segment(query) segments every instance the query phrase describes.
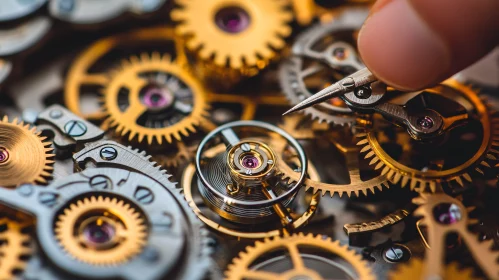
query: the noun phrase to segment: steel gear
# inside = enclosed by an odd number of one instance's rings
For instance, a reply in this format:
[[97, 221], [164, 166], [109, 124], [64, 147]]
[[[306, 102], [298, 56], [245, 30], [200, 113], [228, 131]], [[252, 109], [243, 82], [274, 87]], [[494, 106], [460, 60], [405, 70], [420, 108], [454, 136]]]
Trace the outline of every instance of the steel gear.
[[11, 279], [15, 278], [15, 273], [24, 270], [26, 263], [26, 259], [32, 254], [31, 241], [31, 237], [23, 231], [31, 223], [23, 222], [6, 217], [2, 217], [0, 220], [0, 275], [0, 279]]
[[41, 136], [39, 131], [38, 133], [35, 127], [31, 128], [29, 124], [25, 124], [15, 119], [10, 123], [8, 117], [4, 116], [0, 123], [0, 186], [7, 187], [15, 187], [23, 183], [42, 184], [46, 184], [50, 178], [53, 170], [52, 166], [54, 162], [53, 157], [55, 156], [52, 152], [51, 143], [46, 141], [46, 137]]
[[182, 136], [188, 136], [190, 132], [196, 132], [195, 127], [199, 126], [208, 114], [206, 101], [201, 84], [182, 66], [172, 62], [168, 55], [160, 56], [157, 52], [150, 55], [142, 54], [140, 58], [132, 57], [128, 60], [123, 61], [121, 68], [114, 73], [109, 84], [104, 91], [103, 102], [103, 110], [108, 116], [106, 124], [122, 136], [128, 135], [128, 141], [136, 138], [140, 144], [145, 138], [150, 146], [154, 141], [161, 146], [164, 138], [169, 144], [175, 139], [180, 142]]
[[[497, 143], [499, 132], [498, 128], [495, 124], [497, 120], [496, 114], [488, 109], [485, 102], [472, 89], [453, 80], [448, 80], [438, 86], [425, 91], [435, 95], [462, 102], [464, 107], [475, 120], [469, 124], [469, 129], [459, 130], [459, 127], [451, 131], [456, 133], [443, 140], [447, 143], [446, 149], [439, 149], [444, 152], [449, 150], [449, 141], [457, 142], [455, 149], [459, 150], [458, 154], [468, 157], [463, 159], [454, 159], [452, 164], [446, 165], [446, 155], [428, 151], [433, 144], [419, 143], [411, 140], [410, 135], [404, 130], [389, 124], [384, 128], [373, 129], [369, 123], [360, 128], [357, 136], [360, 140], [356, 144], [361, 148], [360, 153], [365, 154], [364, 158], [370, 160], [369, 164], [376, 170], [380, 170], [382, 175], [386, 176], [394, 184], [400, 183], [402, 187], [409, 185], [412, 190], [423, 191], [428, 187], [434, 193], [442, 184], [446, 184], [453, 188], [459, 188], [472, 181], [473, 177], [484, 175], [484, 168], [490, 168], [489, 161], [495, 161], [497, 156]], [[388, 144], [393, 143], [391, 132], [396, 136], [396, 144], [401, 146], [402, 152], [396, 158], [385, 149]], [[435, 158], [421, 159], [422, 163], [417, 163], [418, 168], [410, 165], [409, 161], [416, 161], [417, 154], [409, 154], [416, 152], [418, 147], [421, 151], [421, 155], [435, 156]], [[463, 152], [462, 146], [468, 148], [475, 144], [476, 148], [471, 155]], [[472, 133], [476, 135], [470, 139], [457, 133]], [[400, 163], [397, 158], [406, 160]], [[434, 147], [439, 147], [437, 142]], [[459, 165], [454, 164], [459, 161]]]
[[[408, 264], [404, 264], [400, 266], [389, 274], [389, 279], [396, 280], [401, 279], [414, 280], [418, 280], [422, 279], [422, 272], [424, 268], [423, 261], [416, 258], [411, 260]], [[448, 280], [464, 280], [473, 279], [473, 269], [460, 269], [456, 263], [452, 263], [445, 266], [444, 270], [444, 274], [437, 279]]]
[[130, 204], [120, 199], [100, 195], [77, 200], [64, 209], [57, 219], [55, 225], [55, 237], [67, 253], [71, 256], [81, 261], [95, 265], [114, 265], [126, 262], [139, 253], [147, 242], [147, 229], [146, 222], [139, 212], [133, 208]]
[[[291, 104], [295, 105], [314, 94], [314, 93], [349, 74], [363, 67], [358, 56], [355, 52], [355, 45], [357, 33], [367, 16], [367, 9], [349, 9], [339, 12], [330, 22], [313, 26], [304, 31], [296, 40], [292, 48], [292, 57], [282, 62], [279, 71], [279, 78], [282, 90]], [[341, 125], [351, 125], [356, 119], [358, 114], [354, 113], [341, 99], [335, 98], [304, 110], [305, 114], [320, 122]], [[332, 50], [341, 45], [340, 49], [344, 52], [336, 52]], [[302, 1], [303, 6], [307, 1]]]
[[222, 73], [225, 81], [235, 75], [251, 76], [256, 74], [259, 70], [263, 68], [276, 56], [276, 52], [284, 48], [285, 44], [284, 38], [288, 36], [292, 31], [289, 23], [292, 19], [292, 13], [288, 8], [288, 2], [280, 0], [261, 0], [251, 1], [237, 0], [233, 1], [219, 0], [212, 1], [196, 0], [177, 0], [179, 7], [172, 11], [171, 15], [174, 20], [179, 22], [176, 31], [183, 36], [187, 37], [187, 48], [192, 51], [196, 51], [203, 62], [203, 67], [208, 67], [207, 71]]
[[[331, 266], [336, 267], [335, 262], [332, 256], [334, 256], [349, 264], [353, 271], [346, 271], [346, 268], [333, 270], [337, 274], [341, 273], [348, 278], [368, 280], [375, 279], [375, 277], [365, 261], [363, 261], [361, 255], [357, 254], [346, 246], [340, 245], [339, 241], [333, 241], [329, 238], [320, 235], [314, 236], [311, 234], [305, 235], [301, 233], [286, 237], [277, 237], [256, 242], [253, 246], [249, 246], [235, 258], [229, 266], [225, 273], [228, 280], [257, 279], [312, 279], [316, 280], [333, 278], [330, 271], [327, 275], [321, 275], [319, 271], [316, 271], [312, 268], [307, 267], [307, 263], [313, 260], [325, 262]], [[275, 262], [280, 261], [272, 259], [272, 253], [281, 250], [285, 250], [292, 265], [291, 269], [286, 270], [282, 268], [274, 272], [269, 271], [269, 267]], [[264, 257], [270, 258], [270, 260], [265, 261]], [[321, 254], [327, 254], [329, 258], [324, 256]]]

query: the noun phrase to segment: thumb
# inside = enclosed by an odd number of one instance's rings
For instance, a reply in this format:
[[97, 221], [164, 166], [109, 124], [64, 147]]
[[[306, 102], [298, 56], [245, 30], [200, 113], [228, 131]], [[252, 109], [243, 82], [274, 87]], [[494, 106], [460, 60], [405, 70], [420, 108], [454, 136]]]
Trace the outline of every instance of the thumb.
[[437, 83], [449, 77], [476, 61], [490, 51], [493, 47], [499, 43], [499, 0], [378, 0], [373, 7], [371, 14], [360, 31], [358, 42], [359, 52], [365, 64], [377, 77], [393, 87], [404, 90], [411, 90], [420, 89]]

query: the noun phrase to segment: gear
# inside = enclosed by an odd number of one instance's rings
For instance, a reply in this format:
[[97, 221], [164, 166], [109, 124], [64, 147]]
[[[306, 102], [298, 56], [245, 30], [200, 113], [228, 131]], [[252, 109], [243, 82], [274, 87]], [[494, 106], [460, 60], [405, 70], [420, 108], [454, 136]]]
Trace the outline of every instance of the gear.
[[23, 270], [26, 265], [26, 258], [31, 255], [32, 251], [30, 246], [31, 242], [31, 238], [28, 234], [24, 233], [24, 229], [31, 224], [25, 222], [21, 222], [7, 217], [0, 218], [0, 263], [0, 279], [15, 279], [15, 273]]
[[288, 36], [292, 31], [288, 22], [292, 20], [293, 14], [288, 8], [288, 2], [280, 0], [257, 0], [253, 1], [237, 0], [230, 1], [222, 0], [207, 1], [201, 0], [182, 0], [177, 2], [179, 7], [171, 12], [172, 19], [179, 22], [176, 31], [181, 35], [187, 37], [187, 48], [192, 51], [196, 51], [203, 62], [203, 66], [208, 68], [209, 72], [222, 72], [226, 83], [229, 76], [240, 74], [244, 76], [253, 76], [276, 56], [276, 51], [283, 49], [285, 45], [284, 38]]
[[30, 128], [30, 124], [25, 124], [15, 119], [10, 123], [8, 117], [4, 116], [0, 123], [0, 186], [7, 187], [15, 187], [22, 183], [41, 184], [46, 184], [50, 178], [53, 170], [53, 160], [54, 154], [52, 154], [53, 149], [50, 142], [46, 142], [46, 137], [40, 136], [40, 133], [36, 131], [36, 128]]
[[[340, 245], [339, 241], [331, 241], [331, 239], [320, 235], [314, 237], [312, 234], [306, 235], [301, 233], [282, 238], [277, 236], [273, 239], [266, 239], [262, 242], [258, 241], [252, 246], [246, 247], [246, 251], [239, 254], [228, 267], [226, 274], [227, 279], [231, 280], [248, 279], [312, 279], [316, 280], [334, 278], [332, 275], [321, 275], [319, 272], [307, 267], [307, 262], [319, 261], [334, 267], [338, 267], [335, 261], [330, 259], [332, 255], [345, 261], [349, 264], [354, 271], [347, 271], [346, 267], [339, 271], [335, 269], [336, 274], [342, 273], [347, 278], [368, 280], [375, 279], [374, 275], [362, 257], [346, 247]], [[292, 265], [292, 269], [285, 270], [279, 265], [282, 261], [272, 256], [272, 253], [279, 250], [286, 250]], [[278, 271], [268, 271], [272, 264], [275, 263]], [[321, 254], [326, 254], [330, 257], [328, 258]], [[265, 257], [270, 260], [264, 260]]]
[[[484, 175], [484, 168], [490, 168], [489, 160], [496, 161], [496, 149], [499, 132], [499, 128], [495, 124], [497, 117], [486, 107], [486, 103], [477, 96], [476, 92], [454, 80], [448, 80], [434, 88], [425, 90], [422, 94], [428, 93], [433, 96], [461, 102], [471, 119], [468, 123], [450, 131], [448, 137], [443, 139], [443, 143], [427, 143], [413, 140], [405, 130], [383, 120], [378, 120], [380, 125], [387, 126], [373, 128], [368, 124], [363, 126], [357, 136], [360, 139], [357, 144], [361, 148], [360, 153], [365, 153], [364, 158], [370, 160], [369, 165], [376, 170], [381, 170], [381, 174], [386, 176], [394, 184], [399, 183], [403, 187], [409, 184], [411, 189], [423, 192], [428, 186], [433, 193], [444, 183], [453, 188], [463, 187], [465, 183], [472, 182], [473, 175]], [[439, 148], [445, 143], [445, 149]]]
[[[408, 264], [404, 264], [400, 266], [389, 274], [389, 279], [396, 280], [400, 279], [413, 280], [418, 280], [422, 279], [422, 272], [424, 268], [424, 265], [422, 260], [414, 258]], [[438, 279], [447, 280], [462, 280], [473, 279], [473, 269], [459, 269], [457, 264], [453, 263], [452, 264], [446, 265], [444, 269], [444, 276], [439, 276]]]
[[[437, 193], [431, 194], [425, 193], [421, 193], [419, 197], [414, 198], [412, 202], [419, 206], [415, 211], [413, 215], [423, 217], [417, 222], [417, 227], [426, 246], [431, 249], [431, 253], [427, 253], [424, 260], [424, 276], [439, 275], [443, 273], [442, 269], [445, 251], [448, 247], [447, 241], [447, 237], [452, 234], [457, 234], [459, 238], [467, 247], [471, 255], [482, 270], [490, 279], [496, 279], [499, 275], [499, 267], [496, 262], [499, 258], [499, 252], [492, 250], [493, 240], [489, 240], [480, 242], [475, 234], [469, 231], [469, 227], [479, 221], [469, 218], [468, 212], [473, 209], [467, 208], [457, 199], [443, 193]], [[422, 227], [426, 227], [426, 235], [422, 232]]]
[[83, 262], [95, 265], [114, 265], [124, 263], [141, 251], [143, 246], [147, 243], [147, 229], [146, 222], [141, 213], [130, 206], [130, 204], [120, 199], [103, 196], [93, 197], [80, 199], [67, 206], [57, 218], [55, 225], [55, 235], [60, 244], [69, 255]]
[[[327, 139], [335, 145], [345, 156], [346, 162], [348, 167], [350, 180], [348, 184], [333, 184], [321, 182], [310, 178], [305, 179], [304, 184], [307, 190], [312, 189], [314, 194], [320, 192], [323, 196], [329, 192], [330, 196], [337, 194], [341, 197], [346, 194], [348, 197], [373, 194], [377, 191], [389, 188], [389, 183], [385, 175], [379, 175], [364, 181], [361, 177], [358, 156], [359, 149], [353, 143], [349, 132], [344, 129], [335, 129], [327, 133]], [[308, 117], [304, 116], [293, 116], [291, 117], [285, 117], [281, 127], [299, 140], [306, 139], [312, 139], [316, 137], [313, 131], [324, 131], [328, 128], [314, 122], [307, 124]], [[292, 173], [288, 165], [283, 165], [278, 167], [285, 173], [290, 174], [290, 178], [295, 180], [299, 177], [293, 171]], [[308, 129], [301, 127], [309, 124], [312, 128]]]
[[188, 136], [190, 132], [195, 132], [195, 127], [200, 125], [204, 118], [208, 115], [206, 101], [201, 84], [182, 66], [171, 61], [168, 55], [160, 56], [157, 52], [150, 55], [142, 54], [140, 58], [134, 56], [127, 60], [123, 61], [122, 67], [113, 74], [110, 83], [105, 89], [103, 100], [103, 109], [108, 117], [106, 122], [122, 136], [128, 135], [129, 142], [136, 137], [140, 144], [145, 138], [150, 146], [154, 139], [160, 146], [165, 138], [169, 144], [175, 139], [180, 141], [182, 136]]
[[[170, 51], [177, 64], [182, 65], [187, 65], [187, 59], [184, 53], [182, 45], [176, 37], [172, 28], [166, 27], [152, 27], [150, 28], [144, 28], [131, 32], [115, 35], [98, 40], [77, 57], [70, 67], [66, 78], [64, 92], [64, 101], [67, 108], [77, 115], [91, 121], [100, 122], [106, 117], [103, 112], [94, 109], [98, 109], [98, 98], [92, 98], [109, 83], [108, 72], [109, 68], [102, 68], [102, 65], [115, 65], [106, 60], [110, 54], [118, 50], [122, 52], [132, 46], [143, 46], [154, 45], [159, 43]], [[82, 101], [86, 96], [88, 100], [94, 100], [94, 103], [87, 106]]]

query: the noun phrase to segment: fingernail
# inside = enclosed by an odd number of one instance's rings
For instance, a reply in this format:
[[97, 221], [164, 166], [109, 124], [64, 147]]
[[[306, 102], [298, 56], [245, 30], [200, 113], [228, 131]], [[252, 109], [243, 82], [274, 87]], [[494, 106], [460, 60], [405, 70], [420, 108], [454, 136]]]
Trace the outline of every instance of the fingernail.
[[390, 85], [399, 89], [408, 90], [420, 89], [438, 82], [442, 76], [450, 66], [450, 52], [442, 39], [427, 26], [407, 0], [397, 0], [390, 2], [382, 7], [369, 18], [361, 30], [358, 41], [359, 51], [366, 66], [379, 78]]

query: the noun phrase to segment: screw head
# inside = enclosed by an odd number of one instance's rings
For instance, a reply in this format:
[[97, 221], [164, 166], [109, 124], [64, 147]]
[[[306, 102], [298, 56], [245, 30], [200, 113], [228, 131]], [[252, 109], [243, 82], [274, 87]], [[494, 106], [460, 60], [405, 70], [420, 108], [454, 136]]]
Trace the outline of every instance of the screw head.
[[154, 199], [154, 195], [152, 191], [150, 189], [143, 187], [138, 187], [134, 195], [135, 198], [140, 202], [144, 204], [148, 204], [152, 203]]
[[65, 124], [64, 129], [66, 134], [72, 137], [78, 137], [83, 135], [87, 132], [87, 128], [85, 124], [82, 121], [72, 120], [70, 121], [69, 121]]
[[58, 110], [59, 109], [55, 109], [51, 111], [50, 110], [49, 116], [54, 119], [59, 119], [63, 115], [62, 111]]
[[427, 116], [423, 116], [417, 120], [417, 124], [422, 128], [424, 129], [428, 129], [432, 128], [434, 124], [434, 120], [431, 117]]
[[358, 98], [362, 99], [366, 99], [370, 97], [371, 97], [372, 91], [373, 90], [369, 87], [371, 86], [362, 86], [354, 89], [354, 95]]
[[393, 245], [386, 249], [385, 250], [384, 255], [387, 260], [393, 262], [399, 262], [404, 259], [404, 249], [401, 247], [397, 245]]
[[117, 156], [118, 154], [115, 148], [107, 146], [100, 150], [100, 157], [105, 160], [114, 160]]
[[99, 190], [110, 189], [111, 187], [111, 182], [108, 177], [101, 175], [96, 175], [90, 179], [89, 183], [92, 188]]

